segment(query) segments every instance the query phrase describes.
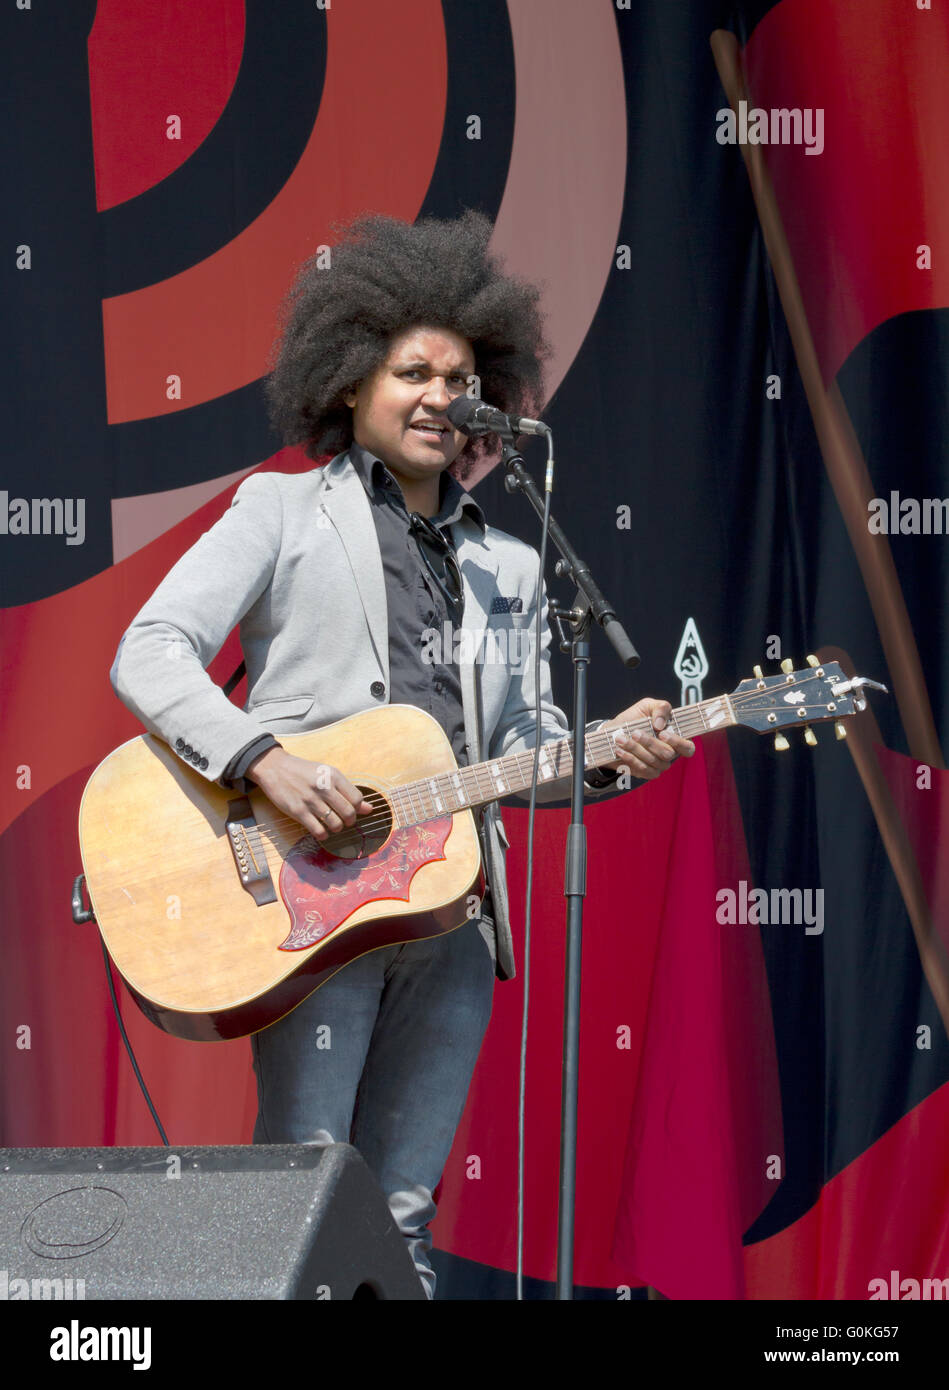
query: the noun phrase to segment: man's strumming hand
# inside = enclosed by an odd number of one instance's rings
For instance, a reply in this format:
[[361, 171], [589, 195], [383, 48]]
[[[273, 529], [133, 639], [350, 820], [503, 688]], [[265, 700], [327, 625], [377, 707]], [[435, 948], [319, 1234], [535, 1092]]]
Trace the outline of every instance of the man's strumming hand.
[[298, 821], [315, 839], [324, 840], [329, 834], [354, 825], [359, 814], [370, 814], [374, 808], [339, 769], [289, 754], [279, 745], [268, 749], [250, 764], [247, 773], [274, 804]]

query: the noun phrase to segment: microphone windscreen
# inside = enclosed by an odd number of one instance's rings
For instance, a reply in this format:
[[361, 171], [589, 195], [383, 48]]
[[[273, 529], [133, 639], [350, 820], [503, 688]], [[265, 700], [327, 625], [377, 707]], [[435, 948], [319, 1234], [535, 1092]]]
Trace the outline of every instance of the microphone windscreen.
[[457, 396], [448, 406], [445, 412], [446, 416], [454, 427], [466, 435], [485, 432], [483, 427], [475, 421], [475, 413], [482, 402], [477, 399], [466, 396]]

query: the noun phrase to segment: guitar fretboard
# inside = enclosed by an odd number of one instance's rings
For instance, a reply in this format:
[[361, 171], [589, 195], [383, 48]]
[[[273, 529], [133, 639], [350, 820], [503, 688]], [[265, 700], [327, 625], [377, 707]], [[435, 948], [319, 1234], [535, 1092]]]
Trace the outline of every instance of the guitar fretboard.
[[[387, 791], [397, 827], [419, 824], [445, 814], [489, 803], [529, 788], [533, 776], [534, 753], [532, 749], [414, 781]], [[690, 739], [737, 723], [729, 696], [725, 695], [673, 709], [669, 722], [675, 733]], [[611, 729], [595, 731], [586, 735], [584, 742], [584, 771], [615, 761], [620, 754], [613, 739], [618, 735], [652, 731], [649, 719], [645, 718]], [[571, 778], [573, 771], [572, 745], [569, 737], [541, 744], [538, 762], [538, 784]]]

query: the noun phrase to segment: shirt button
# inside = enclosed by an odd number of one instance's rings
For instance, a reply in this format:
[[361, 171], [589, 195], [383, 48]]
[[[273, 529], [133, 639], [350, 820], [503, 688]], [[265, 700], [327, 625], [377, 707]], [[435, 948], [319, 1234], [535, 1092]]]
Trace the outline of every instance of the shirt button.
[[381, 698], [385, 693], [385, 684], [381, 681], [378, 680], [373, 682], [370, 687], [370, 693], [377, 698]]
[[206, 770], [209, 765], [208, 759], [206, 757], [202, 757], [198, 765], [201, 770]]
[[176, 740], [175, 747], [177, 752], [183, 752], [185, 745], [183, 739], [180, 738]]
[[190, 760], [193, 752], [192, 746], [185, 744], [183, 750], [182, 750], [185, 758]]
[[443, 684], [441, 680], [437, 680], [434, 685], [435, 691], [440, 693], [443, 689]]

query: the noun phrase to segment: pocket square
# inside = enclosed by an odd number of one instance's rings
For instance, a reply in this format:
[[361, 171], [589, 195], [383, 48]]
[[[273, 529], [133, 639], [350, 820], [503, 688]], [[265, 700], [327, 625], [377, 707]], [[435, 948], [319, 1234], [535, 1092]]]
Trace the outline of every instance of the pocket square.
[[491, 614], [515, 612], [519, 613], [523, 611], [523, 600], [518, 596], [513, 596], [508, 598], [497, 596], [492, 601]]

